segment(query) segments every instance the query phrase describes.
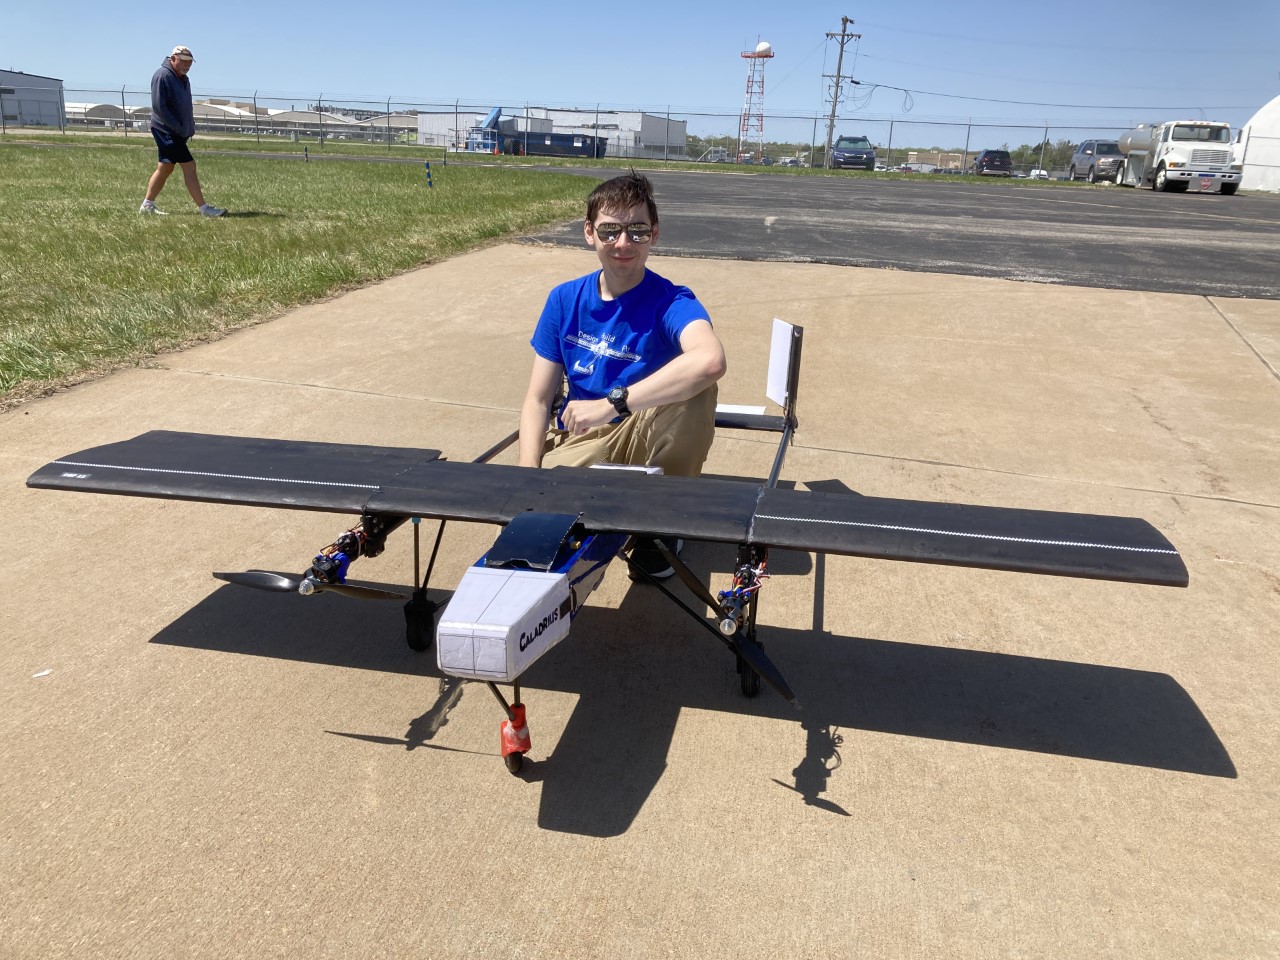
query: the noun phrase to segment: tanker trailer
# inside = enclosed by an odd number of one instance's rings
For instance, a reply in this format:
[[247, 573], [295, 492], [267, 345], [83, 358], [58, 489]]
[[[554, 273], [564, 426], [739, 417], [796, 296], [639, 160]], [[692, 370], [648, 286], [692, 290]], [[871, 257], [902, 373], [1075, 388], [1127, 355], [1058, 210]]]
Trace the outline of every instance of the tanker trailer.
[[1118, 140], [1119, 148], [1125, 158], [1115, 180], [1119, 185], [1135, 187], [1146, 185], [1157, 191], [1219, 192], [1225, 195], [1235, 194], [1242, 176], [1242, 165], [1234, 161], [1231, 130], [1227, 123], [1185, 120], [1148, 125], [1142, 124], [1122, 135]]

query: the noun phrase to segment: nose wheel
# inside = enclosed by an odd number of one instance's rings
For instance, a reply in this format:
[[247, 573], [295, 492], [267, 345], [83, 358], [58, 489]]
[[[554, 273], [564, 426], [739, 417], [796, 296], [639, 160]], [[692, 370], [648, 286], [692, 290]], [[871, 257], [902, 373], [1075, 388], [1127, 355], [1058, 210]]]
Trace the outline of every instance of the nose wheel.
[[513, 702], [509, 704], [498, 687], [493, 681], [486, 684], [502, 707], [508, 717], [500, 723], [500, 750], [507, 770], [514, 775], [519, 773], [523, 766], [524, 755], [531, 749], [531, 740], [526, 719], [526, 707], [520, 702], [519, 679], [513, 683]]

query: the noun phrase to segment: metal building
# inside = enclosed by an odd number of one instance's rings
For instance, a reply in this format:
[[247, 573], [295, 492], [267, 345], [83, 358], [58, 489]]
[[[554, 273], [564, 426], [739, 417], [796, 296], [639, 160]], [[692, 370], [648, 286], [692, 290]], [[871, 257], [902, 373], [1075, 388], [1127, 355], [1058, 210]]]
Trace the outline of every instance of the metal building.
[[18, 71], [0, 70], [0, 120], [4, 127], [42, 126], [62, 129], [64, 124], [63, 80], [28, 74]]
[[663, 159], [687, 159], [687, 121], [636, 111], [623, 111], [591, 109], [565, 109], [528, 107], [528, 116], [550, 119], [554, 130], [604, 137], [608, 142], [606, 155], [613, 157]]

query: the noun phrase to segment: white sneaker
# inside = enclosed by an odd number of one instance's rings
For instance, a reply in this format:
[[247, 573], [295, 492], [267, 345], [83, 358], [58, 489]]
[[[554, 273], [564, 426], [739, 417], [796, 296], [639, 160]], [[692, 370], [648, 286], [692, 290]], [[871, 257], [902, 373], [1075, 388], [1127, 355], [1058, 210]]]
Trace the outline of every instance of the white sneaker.
[[201, 215], [209, 217], [219, 217], [223, 216], [228, 212], [223, 208], [218, 208], [206, 203], [206, 204], [200, 207], [199, 211]]
[[140, 214], [163, 216], [167, 214], [157, 209], [154, 203], [150, 202], [144, 201], [138, 210]]

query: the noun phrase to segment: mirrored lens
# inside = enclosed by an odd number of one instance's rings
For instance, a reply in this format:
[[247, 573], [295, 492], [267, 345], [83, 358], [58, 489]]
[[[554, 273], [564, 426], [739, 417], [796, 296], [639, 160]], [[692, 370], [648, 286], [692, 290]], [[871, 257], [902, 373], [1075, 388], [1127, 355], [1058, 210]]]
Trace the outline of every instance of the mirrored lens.
[[602, 223], [595, 228], [596, 235], [605, 243], [615, 243], [624, 230], [633, 243], [644, 243], [650, 241], [652, 234], [652, 226], [644, 223], [635, 223], [624, 226], [616, 223]]

